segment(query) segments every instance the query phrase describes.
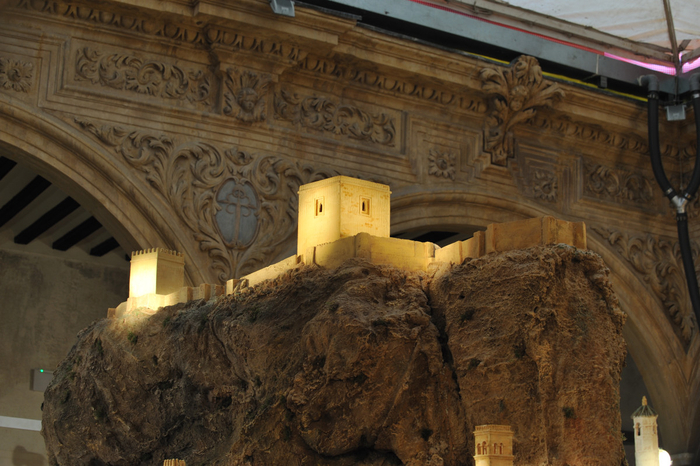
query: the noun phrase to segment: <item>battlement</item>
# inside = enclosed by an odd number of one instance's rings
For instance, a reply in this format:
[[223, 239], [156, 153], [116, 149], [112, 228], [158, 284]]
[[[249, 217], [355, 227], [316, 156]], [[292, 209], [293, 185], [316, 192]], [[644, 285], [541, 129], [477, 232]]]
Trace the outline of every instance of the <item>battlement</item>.
[[[583, 249], [587, 247], [585, 223], [581, 222], [569, 222], [549, 216], [512, 222], [488, 225], [485, 231], [477, 231], [473, 237], [441, 248], [432, 243], [425, 243], [389, 237], [389, 186], [342, 176], [338, 176], [301, 186], [299, 192], [299, 226], [297, 254], [239, 279], [231, 279], [225, 285], [205, 284], [195, 287], [184, 287], [184, 258], [182, 253], [161, 248], [153, 248], [133, 252], [131, 258], [130, 292], [127, 301], [109, 311], [109, 315], [118, 317], [137, 308], [155, 310], [161, 307], [195, 299], [206, 299], [236, 292], [242, 285], [252, 286], [305, 264], [333, 268], [352, 258], [361, 258], [375, 264], [392, 266], [412, 271], [427, 271], [441, 264], [460, 263], [469, 258], [477, 258], [486, 254], [546, 245], [564, 244]], [[509, 426], [487, 426], [491, 433]]]
[[507, 425], [480, 425], [475, 427], [474, 433], [496, 432], [509, 433], [513, 433], [511, 426]]

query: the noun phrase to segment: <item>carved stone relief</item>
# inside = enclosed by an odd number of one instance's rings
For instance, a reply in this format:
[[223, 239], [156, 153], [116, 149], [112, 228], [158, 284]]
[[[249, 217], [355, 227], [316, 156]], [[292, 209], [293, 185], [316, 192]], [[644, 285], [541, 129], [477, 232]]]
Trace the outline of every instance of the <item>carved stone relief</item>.
[[379, 72], [351, 66], [347, 66], [322, 58], [309, 55], [300, 64], [301, 69], [328, 77], [354, 83], [362, 86], [380, 90], [384, 90], [428, 101], [442, 105], [457, 107], [463, 110], [480, 114], [486, 113], [488, 107], [485, 101], [476, 97], [472, 98], [446, 89], [440, 89], [434, 86], [423, 83], [412, 82], [408, 80], [383, 74]]
[[369, 142], [382, 146], [393, 147], [397, 146], [395, 118], [385, 113], [371, 113], [356, 106], [338, 103], [327, 97], [307, 96], [301, 97], [284, 89], [274, 95], [275, 116], [279, 119], [288, 121], [300, 127], [347, 137], [358, 141]]
[[521, 56], [509, 68], [497, 67], [492, 67], [481, 69], [479, 76], [482, 82], [482, 88], [490, 98], [490, 111], [486, 119], [484, 133], [484, 150], [491, 154], [493, 164], [505, 167], [507, 159], [514, 156], [514, 145], [512, 129], [517, 124], [526, 122], [534, 117], [537, 108], [550, 106], [565, 94], [556, 83], [546, 82], [543, 78], [541, 69], [535, 57]]
[[16, 8], [60, 16], [88, 23], [97, 24], [122, 30], [175, 40], [197, 46], [209, 46], [214, 45], [233, 50], [244, 50], [294, 61], [302, 59], [306, 54], [297, 45], [286, 43], [282, 41], [262, 40], [255, 37], [248, 36], [209, 24], [202, 26], [191, 24], [180, 24], [167, 21], [160, 18], [146, 16], [136, 17], [133, 10], [125, 13], [90, 6], [50, 0], [16, 0]]
[[179, 141], [167, 135], [109, 125], [101, 125], [75, 117], [75, 122], [121, 156], [128, 165], [140, 172], [143, 177], [167, 202], [192, 233], [194, 239], [211, 260], [211, 269], [221, 282], [244, 275], [269, 264], [288, 247], [295, 234], [297, 223], [297, 192], [300, 185], [335, 175], [278, 156], [255, 154], [233, 148], [224, 150], [203, 142]]
[[677, 241], [650, 234], [631, 235], [622, 232], [600, 227], [592, 227], [592, 230], [608, 241], [622, 257], [626, 259], [641, 276], [661, 302], [671, 320], [678, 327], [682, 339], [686, 345], [690, 342], [697, 325], [690, 301], [680, 254], [680, 248]]
[[224, 95], [225, 105], [223, 110], [224, 114], [233, 116], [239, 120], [245, 122], [259, 122], [265, 120], [266, 116], [266, 101], [265, 96], [267, 93], [269, 84], [271, 81], [271, 76], [252, 72], [252, 71], [229, 68], [227, 72]]
[[532, 173], [532, 184], [533, 194], [535, 198], [546, 202], [555, 203], [558, 199], [558, 178], [555, 172], [544, 169], [535, 169]]
[[448, 178], [455, 181], [456, 167], [455, 169], [456, 161], [456, 156], [453, 152], [445, 151], [436, 148], [430, 149], [428, 160], [428, 174], [439, 178], [441, 177]]
[[211, 105], [212, 89], [215, 85], [213, 74], [203, 70], [186, 70], [179, 66], [169, 64], [154, 60], [145, 60], [130, 54], [122, 53], [104, 53], [88, 47], [77, 49], [75, 67], [76, 72], [75, 79], [79, 81], [86, 81], [119, 90], [129, 91], [168, 99], [185, 100], [194, 103], [201, 103], [205, 105]]
[[611, 200], [616, 202], [646, 204], [650, 203], [654, 198], [654, 186], [642, 175], [625, 170], [619, 169], [614, 169], [594, 163], [587, 162], [583, 164], [584, 189], [584, 193], [589, 196], [596, 198], [601, 198]]
[[34, 67], [33, 63], [17, 60], [10, 58], [0, 57], [0, 89], [18, 92], [28, 93], [33, 81], [34, 73]]

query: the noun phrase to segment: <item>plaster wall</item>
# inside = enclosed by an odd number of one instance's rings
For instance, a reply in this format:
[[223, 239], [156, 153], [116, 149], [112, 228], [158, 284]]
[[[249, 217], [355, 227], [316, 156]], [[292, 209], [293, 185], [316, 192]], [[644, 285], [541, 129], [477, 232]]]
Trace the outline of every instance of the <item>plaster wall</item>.
[[[41, 368], [52, 371], [74, 345], [77, 333], [95, 320], [106, 317], [106, 309], [123, 300], [128, 292], [129, 269], [126, 261], [123, 268], [103, 265], [77, 260], [69, 260], [19, 251], [0, 250], [0, 317], [0, 416], [40, 420], [43, 393], [30, 390], [30, 370]], [[35, 466], [46, 465], [44, 442], [39, 432], [6, 428], [0, 428], [0, 466]]]

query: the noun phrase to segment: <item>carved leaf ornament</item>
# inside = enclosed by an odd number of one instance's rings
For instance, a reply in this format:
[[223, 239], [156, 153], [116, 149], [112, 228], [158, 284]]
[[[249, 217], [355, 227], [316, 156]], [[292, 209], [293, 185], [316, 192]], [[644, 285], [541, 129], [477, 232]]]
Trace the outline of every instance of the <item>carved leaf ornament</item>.
[[563, 97], [564, 93], [556, 83], [546, 82], [543, 78], [541, 69], [535, 57], [521, 56], [514, 62], [510, 68], [494, 67], [485, 68], [481, 70], [479, 76], [482, 82], [482, 88], [491, 98], [491, 109], [486, 119], [484, 133], [484, 150], [492, 154], [492, 163], [498, 165], [505, 166], [507, 158], [514, 156], [514, 148], [513, 135], [511, 129], [518, 124], [529, 120], [534, 117], [537, 108], [551, 106], [553, 102]]
[[98, 125], [76, 117], [75, 122], [123, 157], [130, 166], [141, 172], [153, 188], [166, 199], [180, 218], [192, 232], [201, 250], [210, 256], [212, 269], [221, 282], [249, 273], [269, 264], [289, 247], [289, 240], [295, 235], [297, 224], [297, 193], [300, 185], [326, 178], [335, 174], [314, 170], [310, 165], [302, 165], [274, 155], [259, 155], [233, 149], [222, 151], [210, 144], [199, 142], [179, 142], [165, 135], [107, 125]]
[[93, 83], [119, 90], [125, 90], [164, 98], [207, 103], [211, 93], [212, 77], [201, 70], [185, 70], [181, 67], [150, 60], [144, 60], [128, 54], [105, 54], [85, 46], [77, 51], [76, 62], [76, 80], [88, 80]]
[[651, 234], [631, 236], [624, 233], [603, 228], [593, 227], [594, 231], [606, 239], [642, 276], [651, 289], [659, 298], [673, 323], [677, 325], [685, 343], [689, 342], [697, 325], [691, 306], [681, 259], [679, 244]]
[[371, 142], [392, 147], [395, 146], [396, 131], [394, 119], [386, 114], [371, 114], [355, 106], [335, 103], [326, 97], [318, 97], [312, 96], [301, 98], [295, 94], [283, 90], [275, 96], [275, 113], [278, 118], [289, 121], [299, 126], [346, 136], [352, 139]]

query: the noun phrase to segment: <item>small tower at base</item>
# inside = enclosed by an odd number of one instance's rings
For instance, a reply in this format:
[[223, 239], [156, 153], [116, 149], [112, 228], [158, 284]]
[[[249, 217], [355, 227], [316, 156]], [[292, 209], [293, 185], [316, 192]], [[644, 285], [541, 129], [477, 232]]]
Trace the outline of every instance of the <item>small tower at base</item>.
[[513, 466], [513, 432], [510, 426], [504, 425], [481, 425], [475, 427], [474, 435], [475, 437], [475, 466]]
[[338, 176], [304, 185], [299, 188], [299, 205], [297, 254], [301, 255], [306, 253], [307, 248], [363, 233], [367, 233], [373, 236], [389, 238], [390, 234], [390, 193], [389, 186], [381, 184], [344, 176]]
[[642, 405], [632, 415], [634, 431], [635, 457], [635, 462], [637, 466], [659, 466], [659, 451], [658, 442], [657, 419], [658, 415], [648, 404], [646, 397], [642, 397]]
[[133, 252], [131, 259], [129, 297], [136, 297], [150, 294], [167, 295], [181, 289], [184, 285], [184, 258], [182, 253], [159, 248], [152, 248]]
[[163, 466], [186, 466], [186, 462], [184, 460], [174, 459], [167, 459], [165, 460], [164, 461]]

